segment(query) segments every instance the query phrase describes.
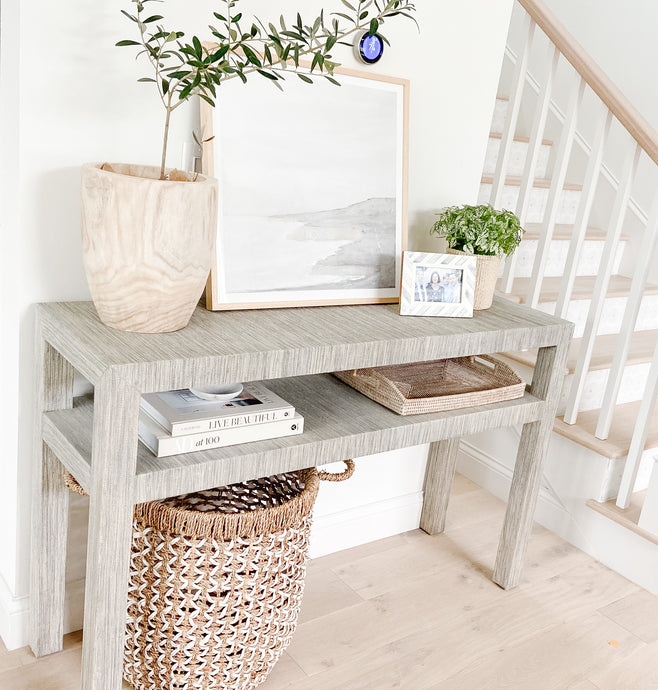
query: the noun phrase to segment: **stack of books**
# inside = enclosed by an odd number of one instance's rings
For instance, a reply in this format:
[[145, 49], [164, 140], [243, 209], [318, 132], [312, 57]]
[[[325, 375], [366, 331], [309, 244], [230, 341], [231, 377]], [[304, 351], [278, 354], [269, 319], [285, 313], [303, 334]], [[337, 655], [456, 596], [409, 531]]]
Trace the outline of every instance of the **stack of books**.
[[230, 400], [221, 402], [203, 399], [186, 389], [147, 394], [142, 396], [139, 420], [139, 440], [158, 457], [203, 450], [303, 433], [304, 418], [296, 412], [294, 407], [260, 383], [245, 384], [241, 393]]

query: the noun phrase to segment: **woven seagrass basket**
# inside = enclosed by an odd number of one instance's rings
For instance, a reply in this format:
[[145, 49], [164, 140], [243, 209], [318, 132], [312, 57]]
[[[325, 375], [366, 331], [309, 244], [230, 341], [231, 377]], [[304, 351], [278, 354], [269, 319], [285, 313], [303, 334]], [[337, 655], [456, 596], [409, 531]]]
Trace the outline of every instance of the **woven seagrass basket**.
[[488, 355], [472, 356], [334, 372], [335, 376], [363, 394], [399, 414], [404, 415], [439, 412], [511, 400], [524, 396], [525, 383], [504, 363]]
[[[138, 690], [250, 690], [263, 683], [295, 632], [304, 586], [312, 510], [321, 479], [340, 482], [352, 475], [355, 463], [346, 460], [347, 470], [338, 475], [318, 471], [314, 468], [137, 505], [134, 517], [123, 677]], [[66, 482], [72, 490], [84, 493], [70, 475]]]

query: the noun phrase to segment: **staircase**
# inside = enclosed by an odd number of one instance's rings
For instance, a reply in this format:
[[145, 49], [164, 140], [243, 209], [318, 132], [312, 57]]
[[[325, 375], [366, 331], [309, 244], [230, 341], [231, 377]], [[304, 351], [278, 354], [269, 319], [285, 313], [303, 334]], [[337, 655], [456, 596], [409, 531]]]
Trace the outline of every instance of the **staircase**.
[[[654, 405], [658, 386], [658, 273], [650, 280], [658, 226], [658, 203], [643, 193], [650, 184], [641, 178], [646, 167], [658, 168], [658, 137], [539, 0], [519, 0], [510, 32], [481, 182], [479, 202], [516, 211], [527, 233], [513, 258], [507, 260], [499, 281], [499, 295], [566, 318], [575, 323], [574, 340], [569, 353], [560, 408], [554, 431], [599, 461], [606, 488], [582, 499], [588, 506], [658, 547], [658, 471], [653, 472], [654, 456], [658, 455], [658, 411]], [[527, 381], [531, 378], [537, 352], [503, 352], [504, 357]]]

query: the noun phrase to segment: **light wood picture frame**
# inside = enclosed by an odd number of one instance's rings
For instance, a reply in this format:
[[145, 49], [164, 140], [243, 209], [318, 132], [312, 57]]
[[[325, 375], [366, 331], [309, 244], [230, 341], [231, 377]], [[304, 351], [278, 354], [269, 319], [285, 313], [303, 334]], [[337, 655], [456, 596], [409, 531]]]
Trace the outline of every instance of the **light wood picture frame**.
[[400, 315], [416, 316], [473, 317], [473, 310], [476, 268], [476, 257], [471, 255], [453, 255], [405, 251], [403, 256], [402, 283], [400, 302]]
[[204, 140], [203, 173], [219, 178], [220, 191], [216, 249], [206, 292], [206, 308], [216, 310], [395, 302], [399, 301], [402, 254], [407, 242], [408, 118], [408, 80], [340, 68], [336, 73], [340, 88], [317, 76], [311, 86], [290, 72], [281, 92], [265, 80], [252, 79], [246, 86], [235, 80], [221, 86], [215, 109], [201, 102], [202, 136]]

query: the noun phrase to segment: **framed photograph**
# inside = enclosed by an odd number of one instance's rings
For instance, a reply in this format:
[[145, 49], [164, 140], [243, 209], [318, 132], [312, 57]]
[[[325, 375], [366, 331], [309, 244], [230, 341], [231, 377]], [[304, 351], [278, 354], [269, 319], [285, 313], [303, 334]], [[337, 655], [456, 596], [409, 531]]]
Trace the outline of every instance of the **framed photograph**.
[[206, 307], [214, 310], [386, 302], [398, 302], [400, 291], [401, 258], [406, 244], [408, 141], [408, 81], [343, 69], [336, 71], [339, 87], [317, 76], [311, 86], [291, 72], [280, 91], [265, 79], [251, 79], [246, 88], [238, 79], [222, 84], [215, 109], [201, 103], [202, 137], [213, 139], [204, 145], [203, 172], [219, 179], [220, 197], [216, 249], [206, 296]]
[[474, 290], [476, 271], [476, 257], [472, 256], [440, 254], [404, 251], [401, 294], [400, 299], [400, 315], [461, 317], [473, 317]]

